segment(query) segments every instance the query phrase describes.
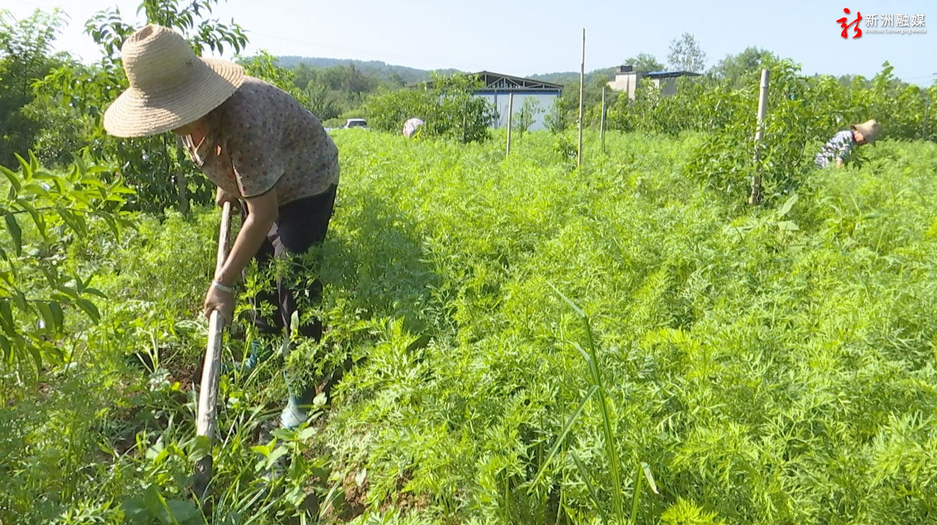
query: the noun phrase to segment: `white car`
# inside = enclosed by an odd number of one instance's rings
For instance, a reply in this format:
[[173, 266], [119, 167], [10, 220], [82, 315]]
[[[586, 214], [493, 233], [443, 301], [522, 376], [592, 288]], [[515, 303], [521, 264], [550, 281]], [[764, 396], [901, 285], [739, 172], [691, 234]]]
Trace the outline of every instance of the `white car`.
[[367, 123], [365, 119], [361, 118], [353, 118], [351, 119], [347, 119], [346, 123], [344, 126], [345, 129], [355, 128], [359, 128], [368, 129]]

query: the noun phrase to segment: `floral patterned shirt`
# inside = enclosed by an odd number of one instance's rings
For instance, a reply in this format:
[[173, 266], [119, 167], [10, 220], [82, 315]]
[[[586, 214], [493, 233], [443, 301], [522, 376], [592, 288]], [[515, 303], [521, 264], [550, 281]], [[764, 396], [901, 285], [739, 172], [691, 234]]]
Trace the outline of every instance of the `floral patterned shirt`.
[[831, 138], [818, 154], [815, 158], [815, 163], [818, 168], [824, 168], [837, 159], [848, 160], [855, 142], [853, 131], [849, 130], [839, 132]]
[[320, 194], [338, 182], [339, 170], [337, 148], [317, 118], [290, 95], [269, 83], [248, 76], [231, 97], [206, 116], [208, 132], [199, 144], [193, 144], [191, 136], [182, 136], [182, 143], [195, 163], [211, 181], [224, 190], [243, 198], [256, 197], [274, 189], [280, 206], [301, 198]]

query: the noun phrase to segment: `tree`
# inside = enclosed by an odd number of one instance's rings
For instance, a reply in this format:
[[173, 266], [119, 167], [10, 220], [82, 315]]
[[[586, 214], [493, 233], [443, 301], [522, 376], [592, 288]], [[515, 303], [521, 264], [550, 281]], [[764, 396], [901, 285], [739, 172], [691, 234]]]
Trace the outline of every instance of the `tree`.
[[51, 46], [63, 22], [57, 9], [51, 15], [38, 10], [28, 18], [18, 21], [8, 11], [0, 10], [0, 165], [13, 165], [17, 163], [15, 154], [25, 155], [33, 146], [44, 125], [43, 112], [29, 111], [29, 107], [37, 98], [32, 84], [46, 75], [60, 60], [54, 60], [51, 54]]
[[674, 39], [671, 43], [668, 58], [669, 66], [675, 70], [695, 72], [703, 72], [705, 65], [706, 57], [705, 53], [701, 50], [697, 41], [690, 33], [685, 33], [680, 37]]
[[[102, 49], [102, 57], [96, 65], [86, 66], [74, 61], [52, 71], [42, 82], [43, 93], [75, 112], [75, 117], [89, 120], [92, 131], [90, 153], [95, 160], [110, 161], [121, 167], [121, 174], [137, 192], [131, 207], [158, 212], [174, 204], [185, 214], [191, 200], [202, 203], [209, 203], [214, 193], [213, 185], [202, 176], [190, 177], [196, 170], [173, 139], [166, 134], [129, 140], [116, 139], [105, 134], [102, 124], [104, 110], [128, 84], [121, 63], [119, 52], [124, 42], [137, 29], [123, 21], [120, 11], [116, 8], [100, 12], [86, 23], [85, 30]], [[220, 0], [143, 0], [138, 10], [145, 13], [147, 23], [156, 23], [179, 31], [188, 41], [198, 56], [205, 50], [222, 53], [226, 48], [238, 53], [246, 45], [247, 39], [243, 29], [236, 24], [224, 24], [210, 17], [213, 7]]]
[[102, 165], [89, 166], [79, 159], [64, 173], [49, 173], [41, 167], [36, 156], [31, 154], [28, 159], [16, 155], [18, 171], [0, 165], [0, 177], [7, 187], [0, 198], [0, 212], [4, 217], [0, 232], [0, 372], [16, 371], [17, 380], [39, 376], [45, 364], [60, 363], [67, 358], [61, 343], [66, 334], [66, 319], [81, 311], [94, 323], [101, 315], [91, 299], [104, 295], [91, 286], [91, 276], [81, 277], [88, 272], [63, 263], [71, 240], [93, 235], [92, 221], [102, 220], [114, 235], [118, 235], [121, 227], [130, 224], [130, 216], [122, 210], [126, 195], [132, 193], [118, 177], [112, 184], [101, 183], [104, 174], [113, 172], [113, 167]]
[[637, 71], [643, 71], [647, 72], [654, 71], [659, 71], [663, 70], [665, 66], [661, 63], [657, 61], [656, 57], [647, 53], [640, 53], [635, 57], [631, 57], [624, 62], [624, 65], [631, 65]]
[[541, 107], [540, 103], [534, 96], [529, 96], [524, 99], [521, 109], [513, 115], [513, 127], [520, 135], [529, 130], [536, 120], [536, 116], [544, 111]]
[[304, 91], [308, 101], [308, 109], [322, 121], [338, 117], [339, 113], [326, 86], [320, 85], [310, 81]]
[[422, 89], [405, 89], [385, 92], [370, 99], [365, 108], [370, 127], [378, 130], [399, 133], [405, 121], [416, 116], [425, 122], [421, 132], [426, 136], [449, 137], [464, 143], [486, 140], [489, 136], [489, 127], [496, 114], [495, 108], [483, 98], [473, 96], [479, 85], [478, 78], [469, 75], [457, 74], [448, 77], [432, 73], [433, 82]]
[[728, 55], [712, 68], [710, 72], [716, 79], [727, 81], [732, 86], [738, 88], [758, 81], [761, 69], [769, 65], [778, 63], [780, 59], [774, 54], [769, 51], [755, 47], [749, 47], [735, 55]]
[[544, 124], [550, 132], [556, 134], [565, 131], [571, 123], [570, 117], [571, 107], [570, 101], [568, 97], [559, 96], [554, 98], [550, 108], [544, 118]]

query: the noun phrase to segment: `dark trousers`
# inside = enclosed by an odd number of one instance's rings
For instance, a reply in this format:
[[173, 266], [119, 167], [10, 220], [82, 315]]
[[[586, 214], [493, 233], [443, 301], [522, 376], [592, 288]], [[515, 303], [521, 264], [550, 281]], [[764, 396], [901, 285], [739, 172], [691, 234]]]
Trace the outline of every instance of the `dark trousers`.
[[[266, 272], [275, 266], [276, 276], [276, 288], [266, 287], [254, 297], [252, 320], [259, 333], [265, 335], [282, 335], [285, 327], [288, 332], [293, 312], [297, 312], [297, 297], [307, 297], [306, 304], [314, 305], [321, 299], [322, 285], [318, 277], [309, 282], [307, 276], [297, 274], [310, 270], [302, 265], [301, 256], [314, 246], [320, 245], [324, 241], [333, 211], [338, 185], [331, 185], [328, 190], [318, 195], [298, 199], [280, 207], [278, 216], [255, 257], [261, 271]], [[299, 330], [300, 335], [313, 338], [318, 342], [322, 335], [322, 322], [317, 318], [301, 324]]]

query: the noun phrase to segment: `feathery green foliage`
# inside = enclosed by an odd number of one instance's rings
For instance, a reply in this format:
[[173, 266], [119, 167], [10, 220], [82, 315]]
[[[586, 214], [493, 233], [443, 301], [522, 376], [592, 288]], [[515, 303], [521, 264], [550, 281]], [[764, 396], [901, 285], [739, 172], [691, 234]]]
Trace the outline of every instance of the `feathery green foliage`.
[[[917, 523], [933, 514], [937, 476], [935, 333], [937, 231], [930, 207], [936, 195], [937, 146], [882, 140], [859, 168], [804, 172], [793, 196], [777, 207], [750, 208], [702, 179], [682, 175], [707, 138], [608, 134], [607, 155], [591, 154], [580, 172], [549, 133], [533, 132], [506, 158], [499, 144], [469, 144], [336, 130], [343, 166], [342, 184], [329, 238], [317, 254], [326, 295], [317, 311], [329, 327], [322, 342], [300, 341], [286, 362], [334, 385], [310, 424], [294, 432], [269, 432], [286, 393], [279, 356], [247, 374], [231, 373], [222, 378], [213, 508], [197, 509], [187, 493], [193, 459], [204, 445], [194, 439], [195, 382], [206, 333], [197, 308], [210, 276], [217, 211], [197, 210], [188, 222], [172, 213], [162, 222], [141, 216], [138, 228], [116, 237], [95, 234], [69, 243], [69, 265], [96, 271], [96, 285], [106, 296], [97, 325], [78, 318], [64, 349], [83, 348], [71, 366], [48, 366], [41, 385], [21, 390], [1, 412], [0, 475], [14, 482], [0, 486], [0, 521], [82, 523], [281, 523], [288, 520], [327, 523], [744, 523]], [[253, 338], [240, 321], [226, 346], [227, 360], [241, 356]], [[288, 459], [286, 475], [266, 482], [260, 474], [280, 457]], [[582, 310], [582, 316], [556, 293], [551, 283]], [[90, 221], [91, 232], [107, 231], [105, 222]], [[587, 145], [596, 150], [597, 136], [587, 133]]]

